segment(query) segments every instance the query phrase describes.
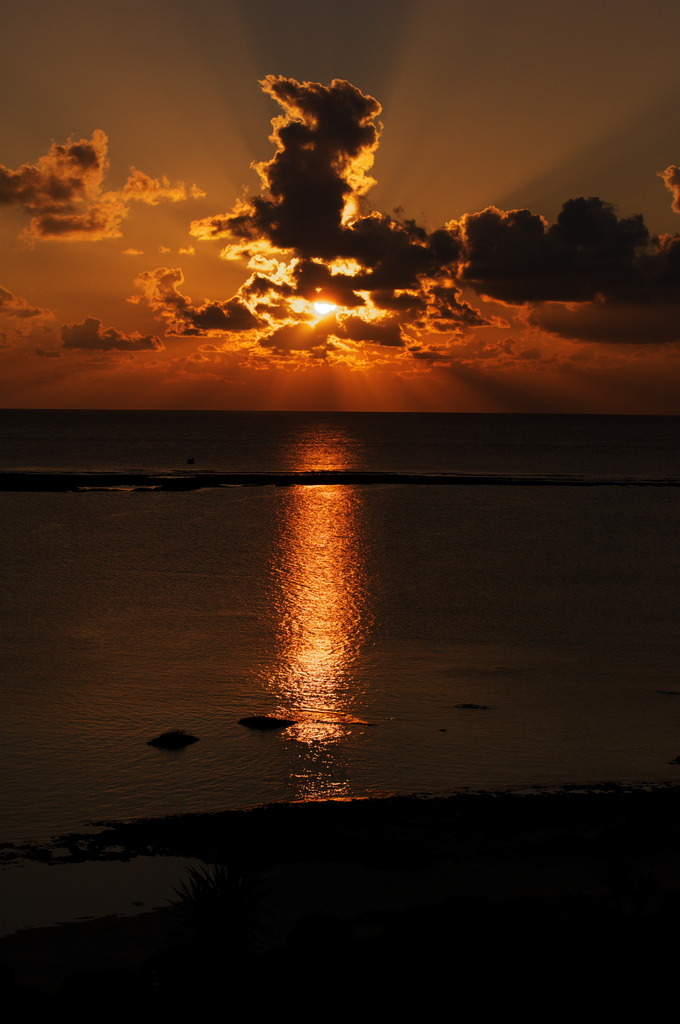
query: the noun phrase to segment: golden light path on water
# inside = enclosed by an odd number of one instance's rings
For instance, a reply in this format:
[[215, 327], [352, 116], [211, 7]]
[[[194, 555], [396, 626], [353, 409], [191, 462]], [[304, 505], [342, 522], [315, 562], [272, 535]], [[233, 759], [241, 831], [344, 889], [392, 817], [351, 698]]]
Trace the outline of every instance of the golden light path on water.
[[[269, 683], [279, 698], [279, 714], [297, 721], [281, 735], [283, 740], [294, 741], [306, 748], [298, 769], [301, 797], [342, 796], [347, 787], [338, 758], [337, 744], [349, 735], [350, 729], [363, 721], [354, 714], [360, 684], [354, 671], [365, 640], [368, 625], [365, 571], [363, 566], [361, 517], [362, 503], [360, 488], [322, 485], [286, 488], [280, 526], [278, 557], [274, 566], [278, 625], [277, 658]], [[337, 462], [338, 450], [329, 451], [324, 459], [323, 440], [317, 437], [314, 444], [296, 460], [296, 469], [317, 468], [320, 462]]]

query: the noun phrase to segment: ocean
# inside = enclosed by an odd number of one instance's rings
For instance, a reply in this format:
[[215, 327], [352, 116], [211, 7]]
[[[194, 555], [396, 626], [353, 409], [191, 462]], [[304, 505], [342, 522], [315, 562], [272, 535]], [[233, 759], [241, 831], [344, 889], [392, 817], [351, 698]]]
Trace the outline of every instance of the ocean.
[[[521, 482], [417, 486], [392, 483], [274, 487], [227, 486], [178, 492], [120, 489], [50, 492], [0, 491], [2, 564], [0, 600], [3, 677], [1, 840], [39, 839], [103, 820], [241, 807], [276, 801], [615, 782], [662, 783], [680, 774], [680, 650], [679, 611], [680, 417], [0, 410], [0, 482], [2, 473], [259, 473], [322, 470], [513, 476]], [[200, 738], [179, 752], [149, 747], [147, 740], [176, 727]], [[252, 732], [237, 721], [253, 714], [277, 715], [295, 723], [282, 731]], [[522, 486], [523, 477], [562, 478], [562, 485]]]

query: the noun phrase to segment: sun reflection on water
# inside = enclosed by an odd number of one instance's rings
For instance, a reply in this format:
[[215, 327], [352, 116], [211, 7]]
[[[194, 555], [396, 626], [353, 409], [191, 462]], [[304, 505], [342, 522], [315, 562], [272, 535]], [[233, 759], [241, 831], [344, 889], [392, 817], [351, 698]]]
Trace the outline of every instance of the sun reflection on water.
[[[365, 575], [361, 547], [361, 490], [355, 486], [293, 486], [282, 493], [283, 505], [278, 554], [274, 567], [278, 625], [277, 660], [268, 682], [278, 696], [280, 713], [297, 721], [281, 735], [282, 739], [296, 742], [307, 749], [297, 772], [302, 796], [342, 795], [347, 786], [338, 776], [339, 758], [332, 750], [364, 721], [355, 713], [360, 685], [353, 671], [366, 636], [367, 624]], [[318, 440], [314, 447], [314, 461], [319, 460]], [[306, 468], [303, 456], [297, 468]]]
[[[296, 711], [302, 719], [319, 726], [318, 717], [327, 718], [325, 733], [331, 736], [336, 722], [352, 720], [351, 667], [357, 656], [363, 637], [362, 621], [363, 575], [358, 558], [355, 522], [358, 502], [354, 487], [323, 486], [296, 486], [288, 491], [279, 576], [279, 663], [275, 675], [276, 687], [287, 709]], [[314, 729], [308, 735], [321, 735], [322, 730]]]

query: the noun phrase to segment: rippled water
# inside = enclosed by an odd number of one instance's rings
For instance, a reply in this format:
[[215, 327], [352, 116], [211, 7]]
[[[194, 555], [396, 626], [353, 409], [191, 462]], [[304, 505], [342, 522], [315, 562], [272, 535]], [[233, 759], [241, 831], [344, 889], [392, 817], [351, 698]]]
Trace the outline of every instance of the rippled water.
[[211, 412], [0, 410], [0, 470], [157, 472], [187, 470], [187, 459], [194, 458], [194, 471], [259, 472], [325, 469], [416, 472], [500, 473], [680, 476], [680, 417], [563, 415], [400, 413], [277, 413]]
[[[661, 691], [679, 691], [678, 488], [377, 486], [223, 488], [187, 493], [0, 493], [2, 523], [3, 789], [1, 799], [3, 838], [16, 839], [77, 827], [87, 820], [250, 805], [261, 801], [499, 786], [618, 780], [661, 781], [680, 771], [669, 763], [680, 751], [680, 695]], [[354, 448], [376, 440], [357, 419], [315, 422], [310, 414], [287, 446], [287, 468], [349, 468]], [[621, 447], [610, 444], [619, 472], [677, 459], [672, 424], [625, 422]], [[145, 741], [171, 727], [198, 734], [200, 742], [175, 753], [148, 747]], [[253, 733], [236, 724], [240, 716], [276, 713], [297, 723], [281, 732]], [[600, 418], [600, 458], [604, 433], [615, 439], [615, 418]], [[392, 465], [405, 427], [393, 418]], [[562, 423], [565, 459], [578, 462]], [[515, 462], [532, 461], [517, 440]]]

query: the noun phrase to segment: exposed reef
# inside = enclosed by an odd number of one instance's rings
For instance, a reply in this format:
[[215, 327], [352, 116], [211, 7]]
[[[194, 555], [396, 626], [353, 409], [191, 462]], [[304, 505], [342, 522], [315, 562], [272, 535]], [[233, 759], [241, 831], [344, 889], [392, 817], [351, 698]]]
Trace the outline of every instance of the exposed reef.
[[187, 733], [184, 730], [178, 729], [176, 730], [166, 731], [148, 742], [147, 745], [158, 747], [165, 749], [180, 749], [199, 741], [199, 737], [196, 737]]
[[121, 859], [154, 854], [198, 858], [208, 863], [227, 859], [250, 863], [280, 863], [311, 860], [392, 863], [426, 863], [432, 859], [484, 855], [503, 858], [531, 851], [531, 856], [584, 856], [590, 859], [607, 859], [621, 855], [637, 856], [656, 848], [680, 849], [680, 785], [675, 783], [653, 788], [626, 786], [608, 782], [590, 786], [568, 786], [559, 791], [503, 792], [464, 792], [448, 796], [398, 796], [376, 799], [275, 804], [240, 810], [186, 814], [128, 822], [114, 821], [93, 822], [101, 831], [69, 834], [47, 843], [0, 844], [0, 862], [11, 863], [26, 859], [54, 864], [93, 860]]
[[187, 470], [182, 473], [161, 475], [126, 473], [56, 473], [0, 472], [0, 491], [45, 491], [60, 492], [67, 491], [86, 492], [92, 490], [186, 491], [234, 486], [366, 485], [394, 484], [409, 485], [577, 486], [635, 486], [680, 487], [680, 477], [651, 478], [647, 477], [584, 476], [557, 474], [530, 475], [431, 473], [367, 472], [323, 471], [293, 473], [195, 473]]
[[271, 716], [261, 715], [255, 715], [242, 718], [237, 723], [251, 729], [265, 731], [280, 729], [288, 727], [296, 723], [292, 720], [282, 719]]

